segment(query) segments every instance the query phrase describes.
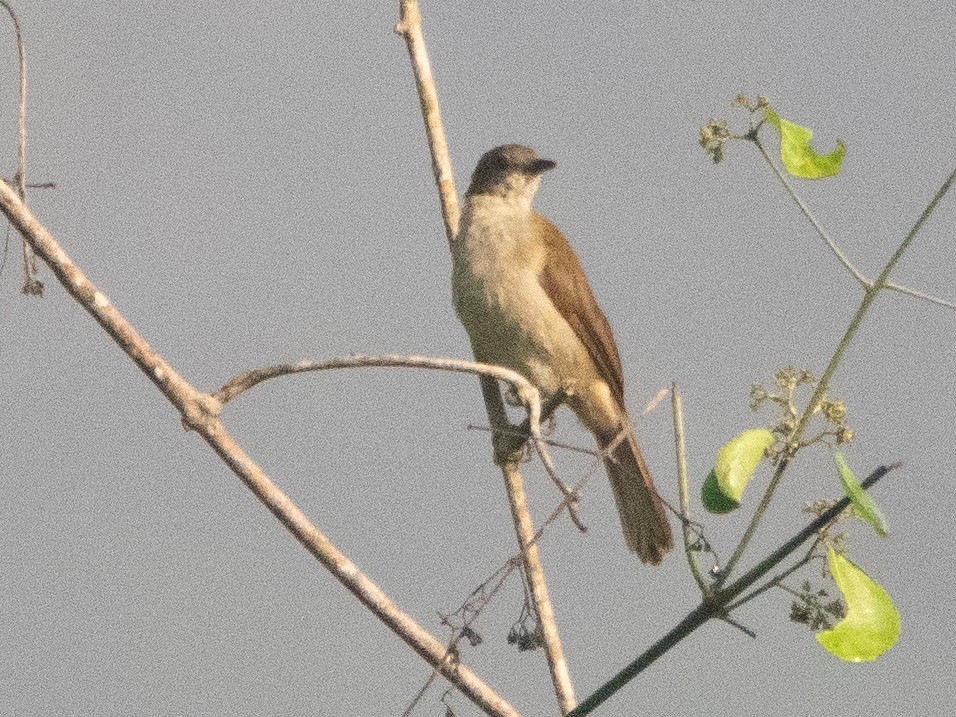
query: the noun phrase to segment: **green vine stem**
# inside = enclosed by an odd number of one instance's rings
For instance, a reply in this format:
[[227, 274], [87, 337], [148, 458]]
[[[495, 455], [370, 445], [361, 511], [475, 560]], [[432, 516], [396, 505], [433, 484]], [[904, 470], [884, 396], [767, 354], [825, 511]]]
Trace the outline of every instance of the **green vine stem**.
[[[956, 176], [955, 168], [943, 183], [884, 267], [875, 281], [864, 283], [864, 295], [815, 389], [790, 438], [791, 445], [798, 444], [818, 406], [828, 390], [832, 379], [863, 320], [880, 292], [887, 288], [889, 276], [926, 221], [950, 188]], [[784, 459], [778, 465], [751, 520], [731, 558], [722, 571], [718, 585], [722, 584], [730, 575], [749, 544], [759, 525], [789, 463], [789, 459]], [[755, 135], [752, 139], [762, 154], [803, 211], [803, 205], [783, 178]]]

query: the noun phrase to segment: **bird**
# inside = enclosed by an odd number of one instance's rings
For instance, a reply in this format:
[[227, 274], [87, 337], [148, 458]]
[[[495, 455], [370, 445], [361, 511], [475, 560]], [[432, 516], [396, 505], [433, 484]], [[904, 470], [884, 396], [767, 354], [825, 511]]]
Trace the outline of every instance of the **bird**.
[[540, 158], [533, 149], [516, 143], [493, 147], [480, 158], [464, 198], [459, 231], [451, 243], [453, 305], [469, 337], [476, 361], [504, 366], [525, 376], [540, 392], [544, 401], [563, 390], [566, 404], [596, 439], [611, 485], [627, 547], [645, 564], [657, 565], [673, 547], [673, 535], [662, 503], [634, 434], [624, 402], [623, 369], [610, 324], [598, 304], [581, 263], [568, 241], [554, 224], [531, 208], [543, 174], [556, 166], [556, 161]]

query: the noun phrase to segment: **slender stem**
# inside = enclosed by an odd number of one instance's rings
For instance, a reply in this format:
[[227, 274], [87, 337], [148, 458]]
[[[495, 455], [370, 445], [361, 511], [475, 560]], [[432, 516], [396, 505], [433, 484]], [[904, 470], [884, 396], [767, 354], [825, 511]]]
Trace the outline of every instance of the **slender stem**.
[[888, 281], [885, 286], [886, 289], [924, 300], [951, 309], [956, 309], [956, 303], [942, 298], [930, 295], [924, 292], [918, 291], [892, 281]]
[[729, 612], [733, 611], [767, 591], [777, 586], [783, 580], [812, 561], [813, 557], [813, 551], [819, 541], [819, 537], [805, 557], [764, 584], [733, 603], [726, 605], [725, 610]]
[[710, 590], [710, 586], [703, 576], [700, 569], [696, 547], [696, 540], [691, 531], [691, 520], [689, 494], [689, 487], [686, 452], [685, 429], [682, 398], [676, 383], [672, 382], [671, 388], [672, 406], [675, 440], [676, 464], [678, 478], [681, 524], [684, 541], [685, 553], [691, 573], [703, 595], [707, 595]]
[[16, 179], [17, 189], [21, 199], [25, 199], [25, 190], [27, 185], [26, 176], [26, 142], [27, 134], [26, 121], [27, 99], [27, 69], [22, 31], [17, 17], [9, 3], [5, 0], [0, 0], [0, 4], [6, 9], [10, 16], [14, 27], [18, 54], [19, 82], [18, 129], [18, 167], [15, 179]]
[[[11, 6], [6, 0], [0, 0], [0, 3], [10, 16], [14, 27], [18, 53], [19, 87], [18, 122], [18, 167], [14, 180], [20, 200], [26, 201], [26, 189], [28, 185], [26, 178], [27, 169], [26, 156], [27, 128], [26, 124], [27, 110], [27, 67], [25, 55], [25, 46], [18, 18]], [[32, 296], [43, 296], [43, 284], [37, 277], [37, 267], [35, 255], [28, 241], [22, 241], [22, 252], [24, 276], [23, 293]]]
[[925, 222], [931, 215], [950, 188], [956, 177], [956, 167], [948, 176], [925, 209], [921, 213], [917, 220], [880, 274], [875, 283], [875, 288], [882, 289], [889, 283], [889, 275], [922, 227]]
[[798, 195], [784, 175], [772, 160], [760, 141], [757, 133], [753, 132], [748, 138], [756, 145], [761, 155], [770, 167], [788, 194], [811, 224], [828, 247], [851, 274], [864, 288], [869, 286], [870, 282], [853, 264], [817, 220], [807, 205]]

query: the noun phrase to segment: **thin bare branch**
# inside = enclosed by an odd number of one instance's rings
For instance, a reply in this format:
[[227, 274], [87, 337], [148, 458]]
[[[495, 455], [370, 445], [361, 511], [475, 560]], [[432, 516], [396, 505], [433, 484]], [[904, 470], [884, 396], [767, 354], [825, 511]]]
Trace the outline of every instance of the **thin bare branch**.
[[560, 478], [547, 448], [547, 442], [540, 438], [540, 418], [542, 411], [539, 391], [521, 375], [505, 367], [456, 359], [408, 355], [390, 354], [377, 356], [354, 355], [346, 358], [337, 358], [319, 362], [305, 360], [292, 364], [283, 364], [244, 372], [230, 380], [211, 395], [223, 405], [233, 400], [246, 391], [268, 379], [307, 372], [349, 368], [390, 367], [428, 369], [474, 374], [505, 381], [511, 384], [526, 403], [528, 414], [525, 425], [527, 429], [523, 435], [531, 439], [547, 473], [565, 497], [570, 498], [568, 505], [570, 518], [582, 532], [588, 531], [575, 508], [579, 497]]
[[[551, 447], [569, 451], [586, 455], [596, 458], [600, 458], [600, 452], [594, 448], [589, 448], [543, 438], [542, 442]], [[509, 436], [514, 437], [522, 436], [527, 441], [527, 432], [523, 431], [519, 428], [513, 428], [501, 431]], [[465, 427], [469, 430], [485, 432], [493, 432], [493, 429], [487, 426], [474, 424], [469, 424]]]
[[956, 303], [948, 300], [915, 290], [892, 281], [888, 281], [885, 286], [886, 289], [894, 291], [930, 302], [951, 309], [956, 309]]
[[710, 585], [704, 578], [698, 562], [698, 538], [693, 534], [690, 511], [689, 488], [686, 454], [686, 447], [682, 398], [676, 383], [674, 381], [671, 387], [672, 407], [675, 441], [676, 462], [680, 502], [680, 519], [684, 541], [685, 554], [692, 575], [702, 594], [707, 595], [710, 591]]
[[501, 466], [505, 481], [514, 523], [528, 584], [531, 590], [535, 607], [542, 629], [549, 665], [562, 713], [567, 713], [573, 708], [576, 701], [565, 656], [557, 631], [557, 626], [540, 559], [536, 533], [531, 519], [521, 473], [516, 463], [509, 462]]
[[304, 360], [293, 364], [282, 364], [244, 372], [232, 378], [212, 394], [223, 404], [230, 402], [246, 391], [266, 380], [283, 376], [309, 372], [351, 368], [389, 367], [429, 369], [487, 376], [504, 381], [514, 386], [521, 397], [528, 404], [530, 432], [540, 434], [541, 403], [539, 391], [522, 375], [505, 367], [458, 359], [412, 355], [391, 354], [371, 356], [357, 354], [352, 356], [321, 361]]
[[441, 116], [437, 90], [423, 35], [421, 14], [417, 0], [400, 0], [400, 19], [394, 31], [405, 40], [415, 79], [430, 152], [433, 172], [439, 195], [446, 236], [449, 242], [454, 240], [458, 232], [460, 212], [446, 136]]
[[532, 441], [546, 472], [565, 498], [571, 520], [582, 533], [588, 530], [578, 512], [577, 507], [580, 497], [574, 489], [567, 486], [558, 474], [553, 462], [546, 448], [546, 442], [538, 437]]
[[307, 372], [349, 368], [390, 367], [428, 369], [474, 374], [505, 381], [511, 384], [526, 403], [528, 414], [524, 436], [530, 437], [547, 473], [565, 497], [572, 498], [568, 504], [570, 518], [583, 533], [587, 530], [576, 509], [577, 497], [560, 478], [547, 448], [547, 442], [540, 438], [540, 416], [542, 412], [539, 391], [521, 375], [504, 367], [456, 359], [408, 355], [390, 354], [377, 356], [354, 355], [346, 358], [337, 358], [319, 362], [307, 360], [247, 371], [234, 377], [211, 395], [223, 405], [233, 400], [243, 393], [266, 380], [283, 376]]
[[[515, 556], [509, 560], [476, 588], [472, 592], [455, 614], [462, 614], [462, 623], [460, 627], [454, 628], [449, 619], [443, 619], [443, 623], [453, 628], [454, 632], [446, 647], [446, 651], [450, 654], [460, 655], [459, 645], [466, 636], [474, 633], [472, 626], [504, 584], [507, 579], [521, 563], [520, 556]], [[407, 709], [402, 713], [402, 717], [409, 717], [416, 706], [440, 673], [434, 667], [425, 683], [413, 699]], [[478, 595], [479, 601], [474, 605], [474, 599]]]
[[[18, 125], [18, 167], [13, 182], [21, 200], [26, 201], [26, 143], [27, 135], [26, 124], [27, 102], [27, 66], [25, 56], [25, 46], [19, 21], [13, 9], [6, 0], [0, 0], [0, 4], [6, 9], [11, 18], [16, 36], [18, 55], [19, 84]], [[22, 293], [32, 296], [42, 296], [44, 286], [37, 276], [38, 272], [36, 258], [29, 243], [22, 241], [24, 281]]]

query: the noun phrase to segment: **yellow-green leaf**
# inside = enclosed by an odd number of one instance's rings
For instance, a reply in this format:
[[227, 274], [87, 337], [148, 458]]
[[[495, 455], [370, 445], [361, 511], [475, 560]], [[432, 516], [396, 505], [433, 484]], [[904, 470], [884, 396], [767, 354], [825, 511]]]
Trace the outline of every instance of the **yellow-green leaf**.
[[863, 489], [841, 454], [837, 451], [835, 458], [840, 479], [845, 492], [860, 515], [870, 522], [880, 537], [887, 537], [887, 523], [884, 515], [870, 494]]
[[829, 569], [846, 602], [847, 608], [846, 616], [831, 629], [818, 633], [816, 638], [825, 649], [841, 659], [850, 662], [861, 662], [874, 660], [895, 645], [901, 632], [900, 616], [887, 592], [861, 569], [849, 560], [828, 547]]
[[743, 432], [723, 446], [718, 453], [715, 470], [717, 483], [722, 493], [732, 500], [739, 502], [745, 487], [752, 477], [767, 448], [774, 443], [774, 435], [768, 429], [752, 429]]
[[776, 127], [781, 136], [781, 160], [788, 172], [795, 176], [814, 179], [834, 176], [839, 173], [843, 158], [846, 153], [846, 145], [838, 138], [834, 152], [824, 155], [818, 154], [809, 143], [814, 134], [810, 129], [781, 118], [769, 105], [765, 110], [765, 118], [772, 126]]

